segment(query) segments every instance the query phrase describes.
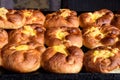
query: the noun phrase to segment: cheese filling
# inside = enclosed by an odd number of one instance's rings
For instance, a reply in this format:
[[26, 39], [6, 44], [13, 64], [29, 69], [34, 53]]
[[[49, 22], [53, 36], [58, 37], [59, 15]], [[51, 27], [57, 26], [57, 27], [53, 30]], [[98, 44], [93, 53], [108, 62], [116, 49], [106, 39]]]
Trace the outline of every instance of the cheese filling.
[[55, 45], [57, 46], [53, 46], [53, 49], [57, 52], [59, 52], [63, 54], [68, 55], [68, 53], [65, 46], [63, 45]]
[[94, 22], [99, 18], [103, 16], [102, 14], [93, 13], [92, 18]]
[[7, 20], [6, 14], [8, 13], [8, 10], [4, 8], [0, 8], [0, 17], [4, 18], [3, 19]]
[[106, 59], [115, 55], [115, 53], [117, 53], [119, 49], [117, 48], [113, 49], [111, 51], [109, 50], [95, 50], [93, 54], [94, 56], [93, 62], [94, 61], [95, 63], [97, 59], [100, 58]]
[[32, 17], [32, 20], [33, 22], [37, 20], [37, 18], [36, 17]]
[[95, 37], [99, 35], [101, 35], [101, 39], [102, 37], [103, 39], [104, 35], [99, 29], [100, 28], [94, 27], [92, 27], [86, 31], [85, 34], [87, 34], [91, 36]]
[[25, 17], [31, 17], [32, 16], [32, 12], [31, 12], [27, 10], [26, 9], [23, 13]]
[[24, 26], [24, 30], [21, 32], [27, 35], [34, 36], [36, 35], [36, 31], [29, 26]]
[[69, 16], [70, 16], [71, 11], [66, 9], [60, 9], [61, 14], [59, 15], [65, 18]]
[[68, 36], [68, 33], [66, 32], [62, 32], [62, 30], [58, 30], [56, 34], [56, 38], [60, 39], [60, 40], [64, 39], [67, 34]]
[[28, 50], [29, 48], [29, 46], [27, 45], [20, 45], [18, 46], [14, 46], [10, 47], [10, 49], [14, 49], [18, 51], [24, 50]]

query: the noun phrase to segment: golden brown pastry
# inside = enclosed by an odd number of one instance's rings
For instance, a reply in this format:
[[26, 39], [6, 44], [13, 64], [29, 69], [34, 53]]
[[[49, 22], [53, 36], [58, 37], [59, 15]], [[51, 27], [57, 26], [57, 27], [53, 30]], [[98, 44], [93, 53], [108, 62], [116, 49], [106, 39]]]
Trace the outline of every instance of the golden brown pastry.
[[80, 48], [81, 46], [82, 48], [82, 42], [83, 42], [81, 30], [79, 28], [71, 27], [66, 27], [62, 26], [64, 27], [53, 27], [46, 30], [45, 35], [45, 44], [48, 46], [52, 46], [56, 45], [63, 44], [69, 47], [70, 46], [76, 46]]
[[2, 29], [0, 29], [0, 67], [2, 64], [2, 62], [1, 53], [2, 55], [1, 50], [8, 42], [8, 35], [7, 31], [6, 31]]
[[58, 11], [54, 12], [50, 14], [48, 14], [46, 15], [46, 19], [45, 24], [44, 24], [46, 28], [55, 27], [61, 26], [74, 27], [79, 27], [79, 20], [77, 16], [77, 13], [76, 12], [69, 9], [61, 9]]
[[92, 49], [100, 46], [110, 46], [114, 45], [117, 41], [119, 41], [120, 30], [114, 26], [110, 25], [105, 25], [103, 26], [93, 26], [83, 29], [83, 45], [87, 47], [88, 48]]
[[84, 66], [86, 70], [86, 71], [91, 72], [107, 73], [120, 73], [120, 50], [118, 48], [106, 47], [100, 47], [95, 49], [89, 50], [89, 51], [85, 53], [84, 60]]
[[0, 67], [2, 64], [1, 51], [1, 50], [8, 42], [8, 34], [6, 30], [2, 29], [0, 29]]
[[91, 12], [89, 12], [83, 13], [79, 15], [79, 19], [80, 27], [84, 28], [87, 27], [91, 26], [92, 25], [99, 25], [100, 26], [105, 25], [109, 25], [110, 24], [112, 19], [113, 19], [114, 15], [113, 12], [107, 9], [102, 9], [97, 11]]
[[26, 25], [21, 28], [15, 30], [11, 30], [9, 33], [9, 43], [17, 43], [18, 44], [30, 42], [37, 42], [43, 45], [44, 45], [44, 35], [45, 29], [42, 25], [38, 24], [40, 25], [36, 24], [31, 24], [33, 25]]
[[114, 19], [113, 19], [111, 24], [120, 29], [120, 14], [115, 14]]
[[16, 29], [20, 28], [25, 25], [30, 24], [39, 24], [43, 25], [45, 20], [45, 16], [44, 15], [41, 11], [37, 10], [11, 10], [4, 8], [0, 8], [0, 25], [1, 23], [0, 28], [7, 29]]
[[80, 72], [81, 68], [82, 70], [83, 60], [83, 56], [84, 56], [83, 52], [80, 48], [73, 46], [72, 46], [68, 48], [67, 48], [63, 45], [59, 45], [51, 47], [50, 47], [46, 49], [46, 50], [42, 55], [42, 60], [41, 64], [42, 68], [48, 71], [56, 73], [76, 73]]
[[26, 20], [24, 15], [20, 12], [16, 10], [8, 10], [4, 8], [0, 8], [0, 28], [7, 29], [17, 29], [23, 26], [24, 25]]
[[8, 70], [22, 73], [32, 72], [35, 71], [40, 68], [41, 64], [40, 61], [41, 63], [41, 55], [44, 51], [45, 49], [46, 48], [38, 43], [32, 43], [32, 42], [28, 44], [8, 44], [2, 48], [1, 54], [2, 56], [2, 67]]
[[45, 21], [45, 17], [43, 13], [39, 10], [21, 10], [21, 11], [25, 17], [26, 19], [26, 20], [25, 24], [39, 24], [43, 25]]
[[[112, 47], [120, 49], [120, 40], [119, 41], [115, 43]], [[119, 34], [119, 39], [120, 39], [120, 35]]]
[[8, 35], [7, 31], [6, 31], [2, 29], [0, 29], [0, 49], [8, 43]]
[[2, 61], [1, 52], [1, 48], [0, 50], [0, 66], [2, 66]]

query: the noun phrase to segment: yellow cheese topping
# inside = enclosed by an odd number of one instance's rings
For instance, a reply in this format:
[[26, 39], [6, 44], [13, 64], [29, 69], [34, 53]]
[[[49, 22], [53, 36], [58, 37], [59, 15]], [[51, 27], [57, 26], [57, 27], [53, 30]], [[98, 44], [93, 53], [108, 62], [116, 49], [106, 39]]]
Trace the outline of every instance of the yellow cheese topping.
[[0, 17], [4, 18], [3, 19], [7, 20], [6, 14], [8, 13], [8, 10], [4, 8], [0, 8]]
[[14, 46], [10, 47], [10, 49], [14, 49], [18, 51], [24, 50], [28, 50], [29, 48], [29, 46], [27, 45], [20, 45], [18, 46]]
[[57, 46], [53, 46], [53, 49], [57, 52], [59, 52], [63, 54], [68, 55], [66, 48], [64, 45], [55, 45]]
[[23, 13], [25, 17], [29, 17], [32, 16], [33, 13], [31, 11], [25, 10]]
[[21, 32], [27, 35], [35, 36], [36, 35], [36, 31], [29, 26], [24, 26], [24, 30]]
[[32, 21], [36, 21], [38, 19], [36, 17], [32, 17]]
[[88, 14], [88, 19], [87, 17], [85, 21], [89, 23], [90, 22], [94, 22], [99, 18], [103, 16], [103, 14], [101, 14], [89, 12], [90, 13], [86, 13]]
[[88, 13], [87, 13], [89, 17], [84, 20], [89, 23], [91, 21], [92, 17], [93, 14], [90, 12]]
[[67, 35], [69, 34], [66, 32], [62, 32], [62, 30], [58, 30], [56, 34], [56, 38], [61, 39], [61, 40], [65, 38], [66, 34]]
[[117, 53], [119, 49], [117, 48], [113, 49], [111, 51], [109, 50], [98, 50], [94, 51], [93, 56], [94, 54], [94, 58], [93, 60], [94, 62], [98, 59], [96, 58], [101, 58], [105, 59], [111, 57], [115, 55], [115, 53]]
[[95, 37], [99, 35], [101, 35], [101, 39], [102, 37], [103, 39], [104, 35], [99, 29], [100, 28], [94, 27], [92, 27], [86, 31], [86, 34], [90, 34], [88, 35]]
[[94, 22], [99, 18], [103, 16], [102, 14], [93, 13], [92, 18]]
[[67, 9], [60, 9], [61, 14], [59, 15], [65, 18], [69, 16], [70, 16], [71, 11]]

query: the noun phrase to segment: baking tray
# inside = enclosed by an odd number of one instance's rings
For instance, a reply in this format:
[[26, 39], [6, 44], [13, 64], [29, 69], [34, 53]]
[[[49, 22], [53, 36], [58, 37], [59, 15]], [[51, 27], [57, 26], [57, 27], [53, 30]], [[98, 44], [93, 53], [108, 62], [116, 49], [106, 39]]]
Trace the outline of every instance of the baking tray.
[[0, 80], [120, 80], [120, 74], [109, 74], [95, 73], [86, 73], [82, 72], [75, 74], [58, 74], [47, 72], [41, 69], [38, 70], [38, 71], [30, 73], [24, 74], [9, 72], [10, 71], [4, 72], [7, 71], [3, 69], [3, 70], [0, 71], [1, 75], [0, 76]]

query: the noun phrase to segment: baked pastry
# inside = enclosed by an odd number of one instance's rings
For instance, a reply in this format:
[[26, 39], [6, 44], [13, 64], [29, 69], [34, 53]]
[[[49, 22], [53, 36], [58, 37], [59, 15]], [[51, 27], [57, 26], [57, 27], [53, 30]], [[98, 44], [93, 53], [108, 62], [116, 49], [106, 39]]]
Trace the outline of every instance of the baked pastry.
[[44, 24], [46, 28], [55, 27], [61, 26], [74, 27], [79, 27], [79, 20], [77, 16], [77, 13], [74, 11], [67, 9], [61, 9], [58, 11], [54, 12], [50, 14], [48, 14], [46, 15], [46, 19], [45, 24]]
[[21, 12], [22, 12], [26, 19], [25, 25], [26, 24], [39, 24], [43, 25], [45, 21], [45, 17], [43, 13], [39, 10], [34, 10], [30, 9], [32, 10], [21, 10]]
[[1, 52], [1, 48], [0, 50], [0, 66], [2, 66], [2, 61]]
[[38, 24], [32, 24], [30, 25], [26, 25], [21, 28], [15, 30], [11, 30], [9, 33], [9, 43], [13, 43], [16, 44], [14, 43], [20, 44], [30, 42], [37, 42], [43, 45], [44, 45], [44, 35], [45, 29], [42, 25]]
[[110, 25], [105, 25], [103, 26], [93, 26], [83, 29], [83, 45], [87, 47], [88, 48], [92, 49], [100, 46], [110, 46], [114, 45], [117, 41], [119, 41], [120, 30], [114, 26]]
[[120, 14], [115, 14], [114, 18], [111, 23], [111, 24], [120, 29]]
[[76, 46], [80, 48], [81, 46], [82, 48], [82, 44], [83, 40], [82, 37], [82, 33], [80, 29], [79, 28], [71, 27], [67, 27], [61, 26], [63, 27], [53, 27], [46, 30], [45, 35], [45, 43], [47, 46], [51, 46], [63, 44], [67, 46], [67, 47], [72, 46]]
[[8, 43], [8, 34], [6, 30], [0, 29], [0, 49]]
[[35, 43], [31, 42], [28, 44], [8, 44], [2, 48], [1, 54], [2, 58], [2, 67], [8, 70], [22, 73], [26, 73], [35, 71], [40, 68], [41, 64], [40, 61], [41, 63], [41, 54], [44, 52], [45, 48], [44, 46], [39, 44], [40, 43]]
[[6, 30], [0, 29], [0, 67], [2, 64], [1, 51], [1, 50], [4, 46], [8, 44], [8, 34]]
[[7, 29], [17, 29], [23, 26], [24, 25], [26, 20], [24, 15], [20, 12], [17, 11], [19, 10], [8, 10], [4, 8], [0, 8], [0, 28]]
[[80, 14], [79, 17], [79, 21], [80, 27], [84, 28], [87, 27], [94, 25], [99, 25], [100, 26], [105, 25], [109, 25], [111, 22], [114, 16], [113, 12], [107, 9], [103, 9], [96, 11], [92, 12], [88, 12]]
[[82, 70], [83, 60], [83, 56], [84, 56], [83, 52], [80, 48], [73, 46], [72, 46], [68, 48], [67, 48], [63, 45], [58, 45], [56, 46], [48, 47], [42, 55], [42, 58], [41, 67], [47, 71], [53, 72], [56, 73], [76, 73], [80, 72], [81, 68]]
[[4, 8], [0, 8], [0, 25], [1, 23], [0, 28], [7, 29], [16, 29], [20, 28], [25, 25], [30, 24], [39, 24], [43, 25], [45, 20], [45, 16], [44, 15], [41, 11], [37, 10], [11, 10]]
[[[117, 43], [112, 46], [112, 47], [120, 49], [120, 40], [118, 42], [115, 42]], [[120, 38], [120, 37], [119, 35], [119, 40]]]
[[84, 66], [86, 70], [86, 71], [91, 72], [106, 73], [120, 73], [120, 50], [118, 48], [106, 47], [100, 47], [98, 48], [97, 48], [90, 50], [89, 51], [85, 53], [84, 60]]

